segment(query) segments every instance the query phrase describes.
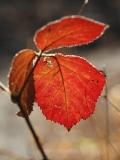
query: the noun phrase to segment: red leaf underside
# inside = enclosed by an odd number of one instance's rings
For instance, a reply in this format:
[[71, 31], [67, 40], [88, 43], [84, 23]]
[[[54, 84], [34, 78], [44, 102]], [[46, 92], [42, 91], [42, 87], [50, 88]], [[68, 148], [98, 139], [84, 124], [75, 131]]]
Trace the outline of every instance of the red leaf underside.
[[[19, 94], [20, 91], [24, 83], [30, 72], [33, 67], [33, 60], [35, 57], [35, 52], [31, 50], [23, 50], [17, 54], [16, 55], [13, 61], [9, 76], [9, 88], [13, 96]], [[24, 110], [27, 115], [31, 115], [30, 114], [33, 109], [33, 106], [35, 94], [34, 87], [33, 74], [32, 74], [29, 79], [23, 90], [21, 95], [20, 102]], [[23, 116], [21, 111], [20, 110], [17, 114], [20, 116]]]
[[84, 59], [80, 57], [76, 56], [64, 56], [60, 54], [57, 54], [53, 57], [51, 57], [41, 58], [35, 69], [34, 74], [34, 81], [36, 94], [35, 95], [35, 101], [37, 102], [46, 118], [53, 121], [65, 126], [69, 131], [72, 127], [74, 125], [80, 121], [80, 119], [85, 119], [87, 118], [94, 112], [95, 108], [95, 104], [97, 100], [100, 95], [104, 85], [106, 81], [102, 73], [101, 73], [94, 67]]
[[65, 46], [71, 46], [87, 44], [91, 42], [96, 39], [103, 34], [108, 25], [98, 22], [88, 19], [84, 17], [78, 16], [69, 16], [61, 19], [48, 24], [37, 31], [34, 38], [35, 43], [39, 50], [41, 50], [44, 52], [56, 48], [54, 49], [59, 48]]

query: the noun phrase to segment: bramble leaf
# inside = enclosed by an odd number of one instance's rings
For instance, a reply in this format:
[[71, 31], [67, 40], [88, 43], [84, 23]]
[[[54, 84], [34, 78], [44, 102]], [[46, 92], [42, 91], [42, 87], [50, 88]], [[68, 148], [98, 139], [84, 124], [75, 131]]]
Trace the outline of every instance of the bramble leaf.
[[[18, 53], [13, 60], [12, 66], [9, 75], [9, 88], [12, 94], [13, 95], [15, 96], [19, 94], [22, 87], [26, 79], [30, 73], [30, 72], [33, 67], [33, 60], [35, 57], [35, 51], [26, 49], [27, 50], [23, 50]], [[23, 90], [21, 94], [20, 101], [21, 104], [26, 114], [29, 116], [33, 108], [32, 108], [33, 106], [35, 93], [34, 88], [33, 73], [28, 80], [28, 81]], [[16, 115], [23, 116], [20, 110]], [[12, 101], [14, 102], [13, 98]]]
[[48, 24], [37, 31], [34, 38], [34, 41], [38, 49], [43, 51], [43, 52], [58, 48], [65, 46], [71, 47], [73, 46], [87, 44], [91, 42], [101, 36], [104, 32], [108, 25], [88, 19], [84, 17], [78, 16], [68, 16], [59, 20], [48, 23]]
[[80, 119], [86, 119], [94, 112], [95, 108], [95, 104], [97, 100], [100, 95], [106, 81], [102, 73], [101, 73], [94, 67], [84, 59], [80, 57], [76, 56], [65, 56], [61, 54], [56, 54], [55, 56], [51, 57], [41, 58], [34, 71], [35, 96], [35, 100], [38, 104], [46, 118], [53, 121], [65, 126], [69, 131], [72, 127], [74, 125], [80, 121]]

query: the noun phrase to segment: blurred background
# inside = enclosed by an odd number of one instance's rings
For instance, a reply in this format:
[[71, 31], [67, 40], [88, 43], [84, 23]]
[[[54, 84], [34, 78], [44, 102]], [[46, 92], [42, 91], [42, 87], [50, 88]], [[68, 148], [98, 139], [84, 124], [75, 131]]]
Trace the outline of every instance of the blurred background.
[[[82, 121], [72, 128], [73, 129], [69, 132], [62, 126], [50, 121], [47, 121], [36, 104], [30, 118], [35, 128], [48, 156], [52, 160], [71, 160], [92, 159], [105, 160], [109, 156], [111, 160], [115, 159], [116, 160], [120, 159], [116, 152], [120, 153], [120, 119], [119, 112], [109, 105], [107, 105], [105, 98], [100, 97], [97, 103], [97, 106], [94, 115], [93, 115], [85, 121]], [[32, 49], [37, 50], [34, 44], [33, 39], [36, 30], [47, 24], [48, 22], [53, 21], [67, 15], [77, 15], [83, 3], [83, 0], [71, 0], [67, 1], [61, 0], [12, 0], [0, 0], [0, 81], [6, 85], [7, 85], [7, 77], [13, 56], [21, 50], [26, 49]], [[56, 51], [66, 54], [76, 54], [86, 58], [91, 63], [99, 69], [102, 70], [104, 65], [106, 66], [108, 97], [119, 109], [120, 105], [120, 0], [89, 0], [89, 3], [85, 7], [81, 15], [110, 25], [110, 28], [106, 31], [104, 35], [94, 42], [88, 45], [84, 45], [76, 48], [76, 53], [73, 48], [63, 48]], [[9, 98], [4, 93], [0, 92], [0, 159], [36, 159], [40, 159], [40, 156], [25, 122], [23, 118], [20, 118], [15, 115], [18, 109], [16, 105], [11, 103]], [[106, 129], [109, 125], [109, 139], [111, 143], [107, 142], [108, 147], [106, 147], [106, 138], [102, 132], [106, 133]], [[109, 116], [107, 118], [106, 109], [108, 107], [109, 111]], [[95, 117], [98, 119], [96, 123]], [[100, 130], [99, 124], [101, 128]], [[114, 148], [113, 150], [112, 144]]]

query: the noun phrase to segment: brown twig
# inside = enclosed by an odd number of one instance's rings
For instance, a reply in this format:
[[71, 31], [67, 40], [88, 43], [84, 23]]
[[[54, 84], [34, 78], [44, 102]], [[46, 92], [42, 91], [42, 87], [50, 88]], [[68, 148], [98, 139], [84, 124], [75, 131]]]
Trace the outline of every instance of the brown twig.
[[44, 151], [40, 142], [34, 129], [30, 121], [23, 108], [20, 102], [20, 96], [15, 96], [11, 95], [11, 94], [8, 88], [5, 86], [0, 82], [0, 88], [11, 96], [14, 101], [16, 101], [17, 104], [19, 108], [24, 116], [26, 122], [33, 136], [37, 146], [44, 159], [44, 160], [48, 160], [48, 159]]
[[24, 89], [24, 88], [26, 85], [28, 81], [36, 66], [41, 57], [42, 53], [42, 52], [38, 55], [36, 54], [38, 58], [35, 63], [34, 66], [26, 79], [22, 87], [21, 88], [20, 92], [16, 95], [12, 95], [12, 94], [9, 89], [0, 82], [0, 88], [11, 96], [11, 97], [17, 104], [24, 117], [27, 124], [33, 136], [37, 146], [44, 159], [44, 160], [48, 160], [48, 159], [40, 142], [34, 129], [30, 121], [23, 108], [23, 107], [20, 102], [21, 95]]
[[33, 136], [37, 146], [42, 155], [44, 159], [44, 160], [48, 160], [48, 159], [43, 149], [42, 145], [41, 145], [37, 135], [30, 121], [23, 108], [20, 102], [20, 98], [18, 97], [16, 97], [12, 96], [12, 97], [17, 103], [19, 108], [24, 116], [26, 122]]

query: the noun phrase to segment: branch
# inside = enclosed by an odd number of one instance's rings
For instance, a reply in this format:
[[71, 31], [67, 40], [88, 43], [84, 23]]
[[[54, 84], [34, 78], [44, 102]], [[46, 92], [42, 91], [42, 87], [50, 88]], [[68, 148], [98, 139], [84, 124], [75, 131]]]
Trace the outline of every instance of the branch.
[[42, 155], [44, 159], [44, 160], [48, 160], [48, 159], [42, 147], [42, 145], [41, 145], [36, 133], [29, 119], [22, 106], [20, 102], [20, 97], [18, 96], [19, 97], [11, 96], [13, 100], [14, 99], [17, 103], [19, 108], [24, 116], [26, 122], [33, 136], [37, 146]]
[[30, 130], [33, 136], [37, 146], [44, 159], [44, 160], [48, 160], [48, 159], [44, 151], [40, 142], [34, 129], [30, 121], [23, 108], [20, 102], [20, 96], [16, 96], [12, 95], [9, 89], [0, 82], [0, 88], [4, 91], [10, 95], [8, 96], [12, 96], [11, 97], [17, 104], [19, 108], [24, 116], [26, 122], [28, 126], [28, 127]]

